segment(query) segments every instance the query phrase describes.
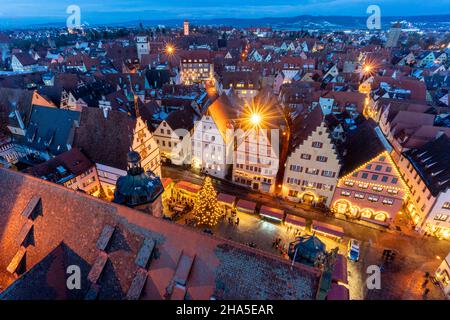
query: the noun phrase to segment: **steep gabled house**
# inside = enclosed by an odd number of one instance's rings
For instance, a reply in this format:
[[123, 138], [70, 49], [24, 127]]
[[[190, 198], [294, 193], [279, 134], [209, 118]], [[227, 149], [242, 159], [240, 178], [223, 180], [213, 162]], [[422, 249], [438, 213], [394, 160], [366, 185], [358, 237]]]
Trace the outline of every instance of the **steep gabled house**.
[[201, 169], [211, 175], [221, 178], [225, 178], [232, 163], [229, 159], [233, 145], [233, 141], [230, 141], [229, 130], [234, 130], [234, 123], [237, 117], [236, 108], [226, 94], [223, 94], [208, 107], [206, 112], [199, 121], [195, 122], [192, 138], [192, 158], [191, 162], [193, 167]]
[[411, 191], [407, 198], [405, 207], [413, 222], [418, 232], [430, 234], [439, 238], [450, 239], [450, 169], [449, 165], [450, 157], [450, 138], [445, 134], [441, 133], [434, 139], [420, 147], [410, 149], [402, 154], [398, 163], [401, 174]]
[[351, 218], [364, 220], [378, 225], [389, 226], [401, 210], [409, 190], [390, 155], [375, 133], [375, 123], [371, 120], [361, 124], [352, 134], [347, 136], [346, 142], [340, 150], [343, 160], [343, 167], [332, 199], [331, 208], [335, 214], [347, 216]]
[[161, 165], [159, 149], [152, 132], [150, 132], [146, 124], [141, 117], [134, 118], [125, 113], [118, 111], [111, 110], [105, 114], [100, 108], [82, 108], [81, 115], [80, 124], [75, 133], [74, 146], [80, 149], [92, 161], [96, 164], [100, 182], [108, 197], [113, 197], [116, 182], [119, 176], [125, 176], [127, 168], [127, 153], [132, 150], [140, 154], [142, 161], [142, 166], [145, 171], [150, 170], [158, 176], [161, 176]]
[[95, 164], [88, 159], [78, 148], [73, 148], [45, 162], [26, 169], [23, 172], [42, 179], [58, 184], [63, 185], [71, 189], [81, 191], [96, 196], [100, 190], [100, 184]]
[[[266, 87], [254, 99], [252, 103], [241, 108], [235, 128], [234, 136], [235, 142], [235, 151], [233, 157], [233, 166], [232, 179], [234, 183], [265, 193], [276, 193], [278, 184], [282, 179], [279, 175], [280, 163], [284, 163], [286, 155], [285, 145], [287, 136], [286, 131], [287, 127], [285, 121], [282, 108], [277, 99], [270, 89]], [[252, 119], [254, 115], [260, 116], [256, 121]]]
[[159, 147], [162, 159], [167, 160], [176, 165], [189, 164], [190, 160], [189, 158], [191, 150], [191, 142], [190, 135], [197, 117], [192, 109], [184, 109], [171, 112], [166, 119], [164, 119], [154, 131], [154, 137]]
[[318, 106], [311, 111], [298, 116], [293, 122], [293, 124], [289, 155], [287, 159], [283, 182], [282, 196], [292, 201], [310, 204], [321, 204], [330, 206], [339, 173], [341, 166], [337, 150], [320, 107]]
[[31, 55], [27, 53], [17, 53], [12, 55], [11, 66], [12, 70], [15, 72], [31, 72], [37, 69], [38, 65], [37, 61], [33, 59]]

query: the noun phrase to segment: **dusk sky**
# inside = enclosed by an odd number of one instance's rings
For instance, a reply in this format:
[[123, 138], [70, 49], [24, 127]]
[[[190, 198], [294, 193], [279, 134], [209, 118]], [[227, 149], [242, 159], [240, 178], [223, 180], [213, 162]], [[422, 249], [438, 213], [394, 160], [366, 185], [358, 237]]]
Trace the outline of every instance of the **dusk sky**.
[[0, 21], [11, 23], [42, 22], [47, 21], [52, 22], [63, 21], [67, 18], [66, 9], [68, 5], [75, 4], [81, 8], [82, 20], [90, 24], [114, 22], [121, 22], [133, 20], [149, 20], [193, 18], [207, 18], [228, 17], [241, 18], [274, 17], [292, 16], [305, 14], [318, 15], [342, 15], [365, 16], [367, 7], [372, 4], [376, 4], [381, 7], [382, 15], [388, 16], [399, 15], [403, 16], [433, 14], [450, 14], [450, 0], [435, 0], [431, 1], [417, 0], [299, 0], [226, 0], [222, 1], [210, 0], [166, 0], [162, 1], [150, 0], [110, 0], [106, 1], [90, 0], [0, 0]]

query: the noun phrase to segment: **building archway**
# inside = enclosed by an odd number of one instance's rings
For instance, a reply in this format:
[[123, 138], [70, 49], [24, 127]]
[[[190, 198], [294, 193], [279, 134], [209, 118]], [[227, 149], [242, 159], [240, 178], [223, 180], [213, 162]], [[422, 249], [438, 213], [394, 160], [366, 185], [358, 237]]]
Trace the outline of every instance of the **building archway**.
[[301, 199], [302, 203], [309, 204], [309, 205], [313, 205], [315, 201], [315, 195], [309, 192], [306, 192], [301, 195]]

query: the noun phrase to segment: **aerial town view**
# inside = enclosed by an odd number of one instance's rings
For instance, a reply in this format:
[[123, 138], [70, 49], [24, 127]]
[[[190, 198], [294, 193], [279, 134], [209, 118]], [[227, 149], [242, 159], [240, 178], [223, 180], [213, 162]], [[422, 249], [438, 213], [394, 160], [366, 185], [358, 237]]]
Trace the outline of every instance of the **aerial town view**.
[[[170, 0], [165, 2], [137, 0], [86, 1], [16, 0], [0, 5], [0, 300], [174, 300], [177, 314], [201, 314], [205, 317], [214, 313], [273, 314], [275, 305], [261, 303], [277, 300], [396, 300], [450, 300], [450, 1], [381, 1], [327, 0], [305, 1]], [[261, 301], [258, 305], [234, 305], [232, 309], [188, 309], [191, 300]]]

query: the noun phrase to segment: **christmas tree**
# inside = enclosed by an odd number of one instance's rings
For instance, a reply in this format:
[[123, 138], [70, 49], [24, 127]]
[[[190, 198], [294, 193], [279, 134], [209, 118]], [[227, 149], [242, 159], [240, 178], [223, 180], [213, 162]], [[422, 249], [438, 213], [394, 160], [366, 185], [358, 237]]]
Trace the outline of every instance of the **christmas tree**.
[[197, 221], [198, 225], [207, 227], [212, 228], [217, 224], [219, 219], [221, 215], [221, 210], [217, 200], [217, 194], [212, 184], [212, 181], [210, 177], [206, 177], [203, 185], [198, 194], [198, 196], [193, 208], [194, 215], [194, 219]]

